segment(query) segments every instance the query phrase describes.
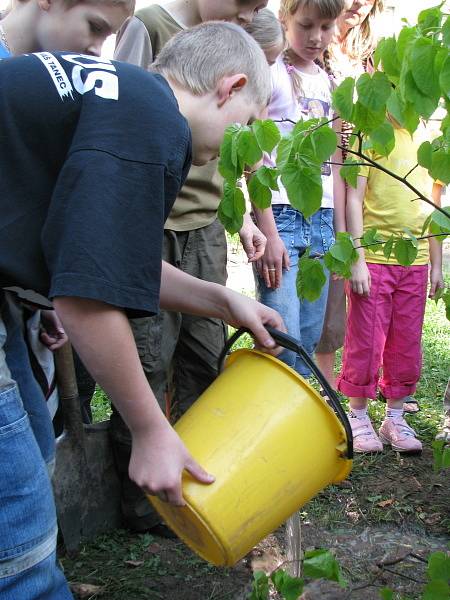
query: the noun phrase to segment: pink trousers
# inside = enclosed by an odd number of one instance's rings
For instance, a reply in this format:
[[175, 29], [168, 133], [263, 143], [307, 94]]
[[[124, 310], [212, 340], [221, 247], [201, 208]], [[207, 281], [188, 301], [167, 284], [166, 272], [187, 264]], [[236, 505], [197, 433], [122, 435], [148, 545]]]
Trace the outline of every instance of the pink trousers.
[[421, 338], [427, 291], [428, 265], [409, 266], [374, 264], [367, 263], [371, 276], [371, 289], [368, 297], [362, 296], [353, 292], [348, 283], [346, 289], [348, 301], [348, 316], [343, 358], [342, 370], [337, 380], [338, 389], [348, 397], [376, 398], [377, 386], [385, 397], [391, 399], [398, 399], [414, 393], [420, 376], [422, 359], [421, 346]]

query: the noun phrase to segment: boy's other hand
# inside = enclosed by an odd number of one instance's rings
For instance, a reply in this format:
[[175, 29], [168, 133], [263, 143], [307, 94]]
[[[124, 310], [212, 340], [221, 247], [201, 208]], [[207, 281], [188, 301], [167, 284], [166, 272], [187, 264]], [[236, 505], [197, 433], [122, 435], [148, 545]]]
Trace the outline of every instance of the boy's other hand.
[[263, 280], [267, 288], [277, 289], [281, 286], [282, 274], [283, 269], [289, 269], [290, 265], [289, 255], [283, 242], [280, 237], [277, 235], [267, 239], [267, 243], [265, 252], [261, 259], [257, 260], [257, 270], [260, 276]]
[[281, 350], [276, 344], [265, 328], [266, 324], [283, 332], [287, 331], [280, 315], [274, 310], [252, 299], [227, 289], [227, 293], [225, 311], [223, 318], [224, 321], [236, 328], [245, 327], [251, 331], [255, 339], [256, 345], [265, 351], [277, 355]]
[[267, 241], [266, 237], [253, 222], [249, 216], [248, 219], [244, 219], [244, 224], [239, 233], [240, 239], [249, 263], [259, 260], [264, 254]]
[[41, 324], [40, 341], [52, 351], [54, 351], [64, 345], [68, 341], [68, 337], [59, 318], [54, 310], [41, 310]]
[[138, 432], [132, 430], [132, 451], [129, 466], [129, 476], [145, 493], [156, 496], [161, 500], [177, 506], [182, 506], [186, 504], [182, 496], [181, 478], [183, 471], [187, 470], [193, 478], [204, 484], [210, 484], [214, 482], [215, 478], [204, 470], [191, 456], [179, 437], [167, 421], [163, 420], [150, 427]]

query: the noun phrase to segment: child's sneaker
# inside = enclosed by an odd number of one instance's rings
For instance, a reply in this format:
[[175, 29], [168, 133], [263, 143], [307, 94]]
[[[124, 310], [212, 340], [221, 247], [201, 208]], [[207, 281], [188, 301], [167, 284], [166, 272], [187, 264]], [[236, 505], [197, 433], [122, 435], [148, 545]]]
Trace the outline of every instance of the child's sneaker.
[[368, 416], [362, 417], [355, 417], [350, 413], [348, 417], [351, 427], [353, 435], [353, 447], [355, 452], [365, 453], [380, 452], [384, 449], [382, 443], [376, 433]]
[[412, 428], [407, 423], [403, 417], [398, 418], [385, 418], [380, 428], [379, 432], [380, 438], [383, 444], [391, 445], [395, 451], [406, 453], [420, 453], [422, 450], [422, 443], [416, 438], [416, 434]]

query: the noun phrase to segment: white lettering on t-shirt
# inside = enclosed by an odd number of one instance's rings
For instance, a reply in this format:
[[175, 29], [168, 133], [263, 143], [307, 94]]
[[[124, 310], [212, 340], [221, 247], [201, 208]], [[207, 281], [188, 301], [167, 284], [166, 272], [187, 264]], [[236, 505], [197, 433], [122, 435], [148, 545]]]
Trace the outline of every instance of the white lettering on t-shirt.
[[73, 99], [73, 87], [81, 95], [93, 90], [96, 95], [105, 99], [118, 100], [119, 92], [118, 77], [114, 72], [116, 71], [115, 67], [109, 60], [86, 55], [74, 54], [61, 54], [62, 58], [66, 61], [74, 64], [71, 75], [72, 83], [58, 60], [52, 53], [45, 52], [35, 54], [45, 65], [60, 95], [63, 100], [69, 96]]
[[35, 53], [35, 55], [45, 66], [51, 77], [62, 100], [69, 97], [73, 100], [73, 88], [63, 68], [55, 56], [46, 52]]
[[[74, 87], [80, 94], [84, 94], [94, 89], [96, 95], [106, 99], [118, 100], [119, 92], [118, 80], [117, 75], [111, 73], [116, 71], [115, 66], [107, 59], [77, 54], [64, 54], [64, 60], [75, 64], [71, 74]], [[85, 69], [89, 70], [83, 82], [82, 75]]]

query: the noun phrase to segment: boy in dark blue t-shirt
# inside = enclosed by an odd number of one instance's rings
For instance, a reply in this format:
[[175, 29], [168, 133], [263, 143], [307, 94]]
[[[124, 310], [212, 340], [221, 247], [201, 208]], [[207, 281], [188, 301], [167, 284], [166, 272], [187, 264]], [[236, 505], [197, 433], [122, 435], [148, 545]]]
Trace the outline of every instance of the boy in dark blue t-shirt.
[[[164, 221], [182, 185], [191, 162], [201, 165], [216, 156], [225, 127], [234, 122], [246, 123], [258, 116], [270, 96], [270, 77], [264, 55], [255, 42], [237, 26], [213, 22], [179, 34], [164, 49], [155, 65], [156, 75], [132, 66], [69, 53], [42, 53], [0, 61], [0, 286], [31, 288], [52, 299], [73, 344], [93, 376], [116, 404], [133, 435], [130, 477], [148, 493], [182, 506], [181, 473], [185, 469], [204, 484], [214, 480], [194, 461], [161, 412], [143, 373], [127, 317], [157, 313], [159, 307], [220, 318], [233, 325], [247, 325], [262, 346], [274, 346], [263, 325], [284, 327], [276, 312], [218, 285], [197, 280], [160, 261]], [[12, 331], [16, 331], [17, 307], [7, 293], [0, 297], [0, 478], [0, 596], [6, 600], [25, 598], [63, 599], [71, 596], [49, 561], [51, 549], [42, 546], [56, 523], [47, 474], [25, 411], [9, 366], [14, 354]]]

